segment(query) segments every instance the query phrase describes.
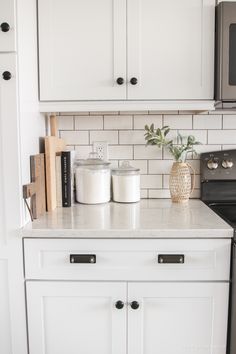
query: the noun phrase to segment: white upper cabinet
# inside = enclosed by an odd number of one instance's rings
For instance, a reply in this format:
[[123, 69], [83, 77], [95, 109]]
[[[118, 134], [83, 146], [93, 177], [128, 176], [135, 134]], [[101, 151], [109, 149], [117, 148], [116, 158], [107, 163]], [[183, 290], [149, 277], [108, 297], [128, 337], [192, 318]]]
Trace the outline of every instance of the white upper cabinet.
[[18, 163], [19, 155], [16, 154], [19, 150], [18, 141], [18, 134], [17, 129], [12, 129], [18, 124], [17, 115], [17, 73], [16, 66], [17, 58], [15, 53], [4, 53], [0, 55], [0, 161], [1, 165], [0, 172], [0, 254], [1, 252], [1, 246], [7, 245], [7, 234], [8, 236], [14, 235], [15, 231], [20, 227], [21, 223], [20, 213], [21, 203], [19, 195], [19, 187], [20, 183], [19, 178], [19, 168]]
[[15, 37], [16, 33], [15, 22], [15, 0], [0, 0], [0, 9], [1, 7], [0, 16], [0, 52], [14, 52], [16, 49], [16, 42]]
[[150, 99], [177, 100], [188, 99], [192, 100], [199, 99], [213, 99], [214, 69], [214, 22], [215, 0], [128, 0], [128, 74], [129, 80], [133, 77], [137, 77], [138, 85], [128, 85], [128, 99]]
[[120, 85], [115, 81], [119, 78], [126, 80], [126, 0], [38, 0], [39, 26], [39, 62], [40, 84], [40, 100], [66, 101], [81, 100], [113, 100], [126, 98], [126, 84]]
[[176, 100], [202, 101], [213, 100], [214, 68], [214, 34], [215, 0], [82, 0], [38, 0], [39, 34], [39, 56], [40, 100], [57, 102], [74, 101], [113, 101], [115, 109], [115, 101], [119, 100], [129, 102]]

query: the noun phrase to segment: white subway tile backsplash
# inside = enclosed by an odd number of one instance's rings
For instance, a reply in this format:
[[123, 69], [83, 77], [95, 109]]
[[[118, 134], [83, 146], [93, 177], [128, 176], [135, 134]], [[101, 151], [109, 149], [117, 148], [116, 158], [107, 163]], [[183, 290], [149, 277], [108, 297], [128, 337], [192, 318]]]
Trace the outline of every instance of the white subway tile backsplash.
[[149, 189], [148, 193], [148, 197], [151, 198], [163, 199], [167, 199], [170, 198], [170, 191], [165, 189]]
[[164, 115], [164, 123], [163, 125], [171, 127], [171, 129], [192, 129], [192, 115]]
[[133, 146], [129, 145], [130, 146], [124, 146], [116, 145], [114, 146], [110, 145], [109, 148], [109, 155], [110, 159], [128, 160], [133, 159]]
[[164, 189], [168, 189], [169, 187], [169, 180], [170, 176], [168, 173], [167, 175], [163, 175], [163, 187]]
[[196, 140], [202, 143], [202, 144], [206, 144], [207, 142], [207, 130], [179, 130], [179, 132], [182, 136], [186, 138], [187, 136], [192, 135], [196, 138]]
[[200, 189], [200, 175], [195, 175], [195, 187], [196, 189]]
[[73, 145], [66, 145], [66, 151], [74, 151], [75, 150], [75, 146]]
[[[191, 165], [195, 172], [195, 174], [200, 174], [200, 160], [188, 160], [187, 162]], [[192, 171], [191, 172], [192, 174]]]
[[193, 158], [195, 159], [199, 159], [201, 153], [205, 153], [214, 151], [218, 151], [221, 150], [221, 145], [199, 145], [195, 147], [195, 149], [197, 153], [196, 155], [194, 154], [193, 153]]
[[150, 125], [153, 123], [156, 129], [162, 127], [162, 115], [135, 115], [134, 118], [134, 129], [142, 129], [144, 130], [145, 125], [151, 126]]
[[160, 175], [141, 175], [141, 188], [162, 188], [162, 176]]
[[107, 115], [109, 116], [104, 116], [104, 128], [105, 130], [110, 129], [118, 130], [121, 129], [132, 129], [133, 127], [133, 119], [132, 115], [115, 115], [111, 116]]
[[76, 158], [79, 159], [86, 159], [90, 156], [89, 155], [92, 151], [92, 146], [76, 146], [75, 151], [76, 149]]
[[233, 115], [223, 115], [223, 129], [236, 129], [236, 116], [235, 114]]
[[148, 190], [146, 189], [141, 189], [140, 194], [141, 199], [145, 199], [148, 198]]
[[161, 160], [157, 161], [153, 160], [148, 161], [149, 168], [148, 166], [149, 175], [150, 174], [169, 174], [173, 163], [173, 160]]
[[75, 117], [75, 130], [88, 130], [103, 129], [103, 116], [77, 116], [79, 117]]
[[60, 131], [60, 135], [65, 141], [67, 145], [88, 145], [89, 143], [89, 132], [87, 131]]
[[184, 136], [193, 135], [203, 144], [195, 147], [198, 153], [195, 157], [189, 153], [187, 162], [193, 167], [196, 173], [196, 186], [191, 198], [199, 198], [200, 194], [200, 167], [199, 154], [204, 152], [217, 151], [223, 149], [236, 149], [236, 111], [232, 111], [219, 109], [213, 112], [206, 112], [198, 113], [190, 111], [170, 111], [166, 112], [156, 111], [126, 111], [119, 112], [115, 111], [109, 112], [71, 112], [58, 114], [59, 135], [65, 139], [68, 149], [75, 149], [77, 153], [77, 157], [82, 159], [87, 158], [92, 149], [92, 145], [93, 141], [107, 141], [109, 144], [109, 155], [111, 163], [111, 168], [121, 165], [122, 160], [129, 160], [131, 165], [140, 169], [141, 177], [141, 198], [170, 198], [169, 185], [169, 176], [174, 157], [169, 153], [167, 149], [162, 150], [156, 146], [146, 146], [144, 136], [144, 126], [154, 123], [156, 129], [164, 125], [169, 125], [171, 130], [167, 137], [177, 143], [177, 130]]
[[145, 141], [144, 134], [144, 130], [130, 130], [128, 131], [119, 131], [119, 142], [122, 146], [123, 144], [127, 145], [130, 144], [134, 145], [139, 144], [143, 144], [143, 146], [146, 142]]
[[200, 189], [195, 188], [190, 197], [192, 199], [199, 199], [201, 195]]
[[230, 150], [233, 149], [231, 150], [236, 149], [236, 144], [231, 144], [233, 145], [229, 144], [231, 145], [222, 145], [222, 150]]
[[93, 144], [93, 142], [98, 141], [105, 141], [109, 143], [110, 144], [118, 144], [118, 131], [90, 131], [90, 144]]
[[208, 132], [208, 144], [235, 144], [236, 142], [236, 130], [212, 130]]
[[109, 161], [111, 162], [109, 166], [111, 168], [109, 169], [118, 168], [119, 164], [119, 161], [117, 160], [113, 160]]
[[61, 130], [74, 130], [74, 117], [72, 116], [66, 116], [62, 115], [64, 116], [58, 116], [58, 129]]
[[[148, 197], [150, 198], [161, 199], [166, 199], [170, 198], [170, 193], [169, 189], [151, 189], [150, 188]], [[200, 189], [195, 189], [192, 194], [191, 193], [190, 199], [194, 199], [198, 198], [199, 200], [200, 196]]]
[[134, 159], [138, 160], [141, 159], [162, 159], [162, 149], [161, 149], [156, 146], [137, 145], [134, 145]]
[[193, 120], [193, 128], [196, 129], [221, 129], [222, 127], [222, 115], [194, 115]]

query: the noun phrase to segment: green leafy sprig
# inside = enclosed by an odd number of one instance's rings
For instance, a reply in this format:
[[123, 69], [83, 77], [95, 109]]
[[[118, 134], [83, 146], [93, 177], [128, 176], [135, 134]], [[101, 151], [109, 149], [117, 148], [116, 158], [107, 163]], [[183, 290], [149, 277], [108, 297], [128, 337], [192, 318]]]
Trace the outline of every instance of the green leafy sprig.
[[161, 128], [154, 129], [154, 124], [151, 124], [150, 127], [147, 125], [145, 125], [145, 134], [144, 134], [147, 145], [156, 145], [160, 148], [164, 147], [164, 148], [168, 149], [176, 161], [181, 162], [185, 162], [188, 153], [192, 153], [196, 154], [196, 149], [195, 151], [194, 146], [202, 144], [198, 140], [197, 142], [193, 135], [189, 135], [188, 137], [184, 137], [178, 132], [178, 139], [179, 144], [174, 144], [173, 140], [167, 140], [167, 136], [170, 131], [170, 126], [164, 126]]

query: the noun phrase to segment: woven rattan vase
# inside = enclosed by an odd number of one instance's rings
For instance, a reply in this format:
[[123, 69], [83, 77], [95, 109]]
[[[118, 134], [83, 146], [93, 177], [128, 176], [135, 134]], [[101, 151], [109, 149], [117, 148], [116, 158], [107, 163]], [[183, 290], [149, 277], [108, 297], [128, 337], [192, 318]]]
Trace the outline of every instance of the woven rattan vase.
[[[190, 196], [194, 189], [195, 183], [195, 172], [191, 166], [189, 164], [181, 162], [174, 162], [171, 169], [170, 176], [169, 184], [171, 197], [172, 201], [176, 203], [183, 203], [188, 202]], [[193, 172], [193, 182], [191, 177], [190, 170], [194, 171]]]

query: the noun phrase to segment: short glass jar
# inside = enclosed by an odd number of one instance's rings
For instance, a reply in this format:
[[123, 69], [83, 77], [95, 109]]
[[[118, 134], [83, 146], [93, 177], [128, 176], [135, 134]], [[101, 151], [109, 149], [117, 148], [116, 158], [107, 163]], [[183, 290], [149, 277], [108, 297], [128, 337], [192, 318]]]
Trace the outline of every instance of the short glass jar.
[[112, 187], [113, 201], [123, 203], [131, 203], [140, 201], [140, 169], [132, 167], [128, 161], [123, 161], [120, 167], [112, 169]]

